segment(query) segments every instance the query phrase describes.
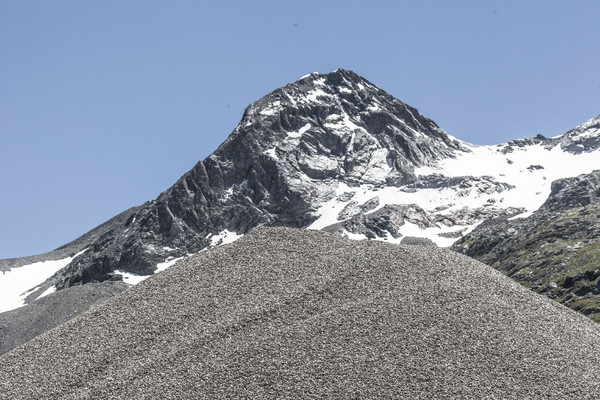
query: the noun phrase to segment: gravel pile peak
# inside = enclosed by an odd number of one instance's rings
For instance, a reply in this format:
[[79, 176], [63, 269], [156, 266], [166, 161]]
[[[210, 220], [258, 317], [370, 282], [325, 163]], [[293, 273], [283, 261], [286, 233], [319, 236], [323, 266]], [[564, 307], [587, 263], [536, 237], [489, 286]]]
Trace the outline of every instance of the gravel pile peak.
[[325, 232], [274, 228], [257, 230], [234, 243], [192, 256], [90, 311], [71, 320], [0, 357], [0, 399], [134, 399], [279, 398], [600, 398], [600, 328], [588, 319], [548, 299], [527, 290], [488, 266], [445, 249], [348, 240]]

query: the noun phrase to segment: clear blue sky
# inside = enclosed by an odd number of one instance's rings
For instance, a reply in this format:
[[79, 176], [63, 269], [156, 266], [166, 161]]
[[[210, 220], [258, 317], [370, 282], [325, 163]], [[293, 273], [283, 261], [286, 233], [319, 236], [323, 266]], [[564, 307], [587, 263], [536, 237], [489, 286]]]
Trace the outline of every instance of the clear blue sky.
[[456, 137], [476, 144], [492, 144], [539, 134], [555, 136], [600, 113], [600, 1], [540, 1], [416, 1], [162, 1], [0, 0], [0, 258], [23, 256], [48, 251], [71, 240], [127, 208], [155, 198], [197, 162], [212, 152], [237, 125], [247, 104], [309, 72], [329, 72], [340, 67], [354, 70], [391, 94], [412, 105]]

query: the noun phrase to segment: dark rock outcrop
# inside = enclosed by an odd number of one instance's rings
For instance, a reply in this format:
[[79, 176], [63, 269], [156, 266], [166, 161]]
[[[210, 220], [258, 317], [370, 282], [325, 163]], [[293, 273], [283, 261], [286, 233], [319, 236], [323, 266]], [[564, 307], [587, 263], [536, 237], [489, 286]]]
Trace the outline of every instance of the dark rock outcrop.
[[407, 222], [412, 223], [422, 228], [432, 227], [436, 226], [435, 222], [430, 218], [426, 212], [417, 205], [413, 204], [411, 205], [386, 205], [375, 211], [367, 213], [361, 212], [344, 221], [328, 226], [322, 229], [323, 231], [337, 233], [341, 234], [346, 232], [363, 235], [371, 239], [389, 237], [398, 238], [402, 236], [398, 229]]

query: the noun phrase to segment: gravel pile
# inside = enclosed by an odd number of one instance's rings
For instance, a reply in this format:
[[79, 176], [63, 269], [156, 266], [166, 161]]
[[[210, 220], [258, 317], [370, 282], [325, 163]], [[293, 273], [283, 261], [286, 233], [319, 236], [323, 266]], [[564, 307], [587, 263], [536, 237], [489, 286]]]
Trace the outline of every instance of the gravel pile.
[[587, 318], [524, 288], [489, 267], [450, 251], [431, 247], [394, 245], [378, 242], [358, 242], [321, 232], [278, 228], [258, 230], [232, 244], [198, 254], [145, 281], [114, 298], [0, 357], [0, 399], [151, 399], [266, 398], [600, 398], [600, 328]]
[[127, 289], [129, 285], [122, 282], [108, 282], [92, 283], [84, 285], [71, 287], [48, 295], [22, 307], [9, 311], [0, 314], [0, 354], [5, 353], [26, 342], [38, 335], [61, 324], [79, 314], [117, 295]]

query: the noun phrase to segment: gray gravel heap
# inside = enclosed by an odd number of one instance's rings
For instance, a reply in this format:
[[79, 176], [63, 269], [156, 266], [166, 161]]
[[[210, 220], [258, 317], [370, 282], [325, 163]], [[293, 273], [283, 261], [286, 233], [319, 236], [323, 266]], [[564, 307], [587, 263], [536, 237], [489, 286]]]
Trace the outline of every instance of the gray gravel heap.
[[114, 298], [0, 357], [0, 399], [163, 399], [244, 398], [600, 398], [600, 328], [590, 320], [515, 283], [490, 267], [445, 249], [352, 241], [322, 232], [278, 228], [258, 230], [231, 244], [195, 255]]
[[92, 283], [85, 285], [75, 286], [55, 292], [22, 307], [6, 312], [0, 313], [0, 354], [7, 352], [44, 332], [61, 324], [79, 314], [103, 302], [127, 289], [131, 285], [121, 282], [106, 281], [101, 283]]

